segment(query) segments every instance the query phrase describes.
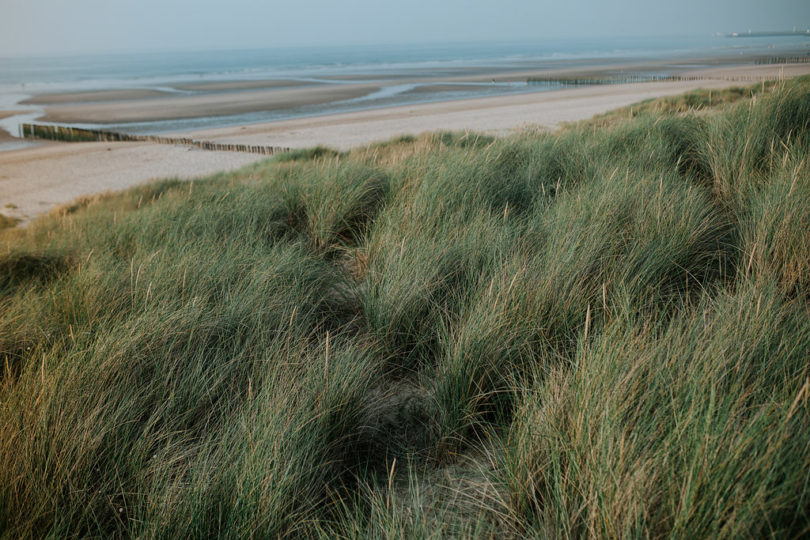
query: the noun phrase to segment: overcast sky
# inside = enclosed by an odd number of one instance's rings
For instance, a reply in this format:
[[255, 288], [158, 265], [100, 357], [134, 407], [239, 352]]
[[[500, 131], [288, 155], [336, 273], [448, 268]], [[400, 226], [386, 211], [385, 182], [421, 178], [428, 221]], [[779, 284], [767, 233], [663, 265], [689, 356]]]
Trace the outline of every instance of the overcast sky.
[[145, 0], [0, 0], [0, 56], [117, 51], [234, 49], [288, 46], [513, 40], [593, 36], [649, 36], [659, 34], [675, 35], [754, 30], [786, 30], [810, 27], [810, 0], [393, 0]]

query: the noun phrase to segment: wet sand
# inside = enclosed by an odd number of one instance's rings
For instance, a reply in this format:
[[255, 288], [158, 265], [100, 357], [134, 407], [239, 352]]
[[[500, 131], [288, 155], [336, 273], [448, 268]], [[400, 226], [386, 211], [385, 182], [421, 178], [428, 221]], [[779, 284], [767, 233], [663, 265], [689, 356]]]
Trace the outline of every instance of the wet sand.
[[197, 94], [175, 94], [143, 99], [132, 98], [100, 103], [75, 103], [53, 104], [45, 108], [45, 115], [37, 120], [45, 122], [76, 123], [118, 123], [233, 115], [260, 111], [279, 110], [357, 98], [377, 90], [380, 86], [373, 84], [311, 86]]
[[[5, 130], [0, 127], [0, 143], [13, 141], [17, 139], [13, 137]], [[0, 119], [6, 118], [18, 114], [17, 112], [13, 111], [0, 111]]]
[[315, 86], [323, 83], [312, 82], [308, 81], [275, 79], [277, 80], [232, 81], [215, 81], [207, 82], [174, 84], [172, 87], [178, 90], [202, 92], [245, 90], [250, 89], [262, 89], [281, 88], [296, 87]]
[[256, 89], [275, 89], [282, 88], [315, 86], [319, 83], [290, 80], [258, 80], [256, 81], [223, 81], [175, 84], [168, 86], [165, 90], [136, 88], [130, 89], [117, 89], [71, 92], [55, 92], [40, 94], [21, 101], [19, 105], [64, 106], [105, 102], [134, 101], [165, 97], [171, 97], [180, 98], [197, 93], [207, 93]]
[[38, 95], [20, 102], [21, 105], [54, 105], [119, 101], [146, 99], [170, 95], [170, 92], [147, 89], [122, 89], [120, 90], [110, 90], [75, 92], [47, 93]]

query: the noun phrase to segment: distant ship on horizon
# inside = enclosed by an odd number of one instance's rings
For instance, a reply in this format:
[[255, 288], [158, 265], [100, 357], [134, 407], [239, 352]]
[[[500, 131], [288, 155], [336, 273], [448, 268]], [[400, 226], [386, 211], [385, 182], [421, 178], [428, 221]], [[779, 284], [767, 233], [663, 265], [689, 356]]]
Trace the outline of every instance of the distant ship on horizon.
[[810, 35], [810, 29], [801, 30], [794, 27], [793, 31], [753, 31], [750, 29], [746, 32], [733, 32], [725, 34], [719, 32], [718, 35], [735, 38], [744, 37], [774, 37], [797, 36], [806, 36]]

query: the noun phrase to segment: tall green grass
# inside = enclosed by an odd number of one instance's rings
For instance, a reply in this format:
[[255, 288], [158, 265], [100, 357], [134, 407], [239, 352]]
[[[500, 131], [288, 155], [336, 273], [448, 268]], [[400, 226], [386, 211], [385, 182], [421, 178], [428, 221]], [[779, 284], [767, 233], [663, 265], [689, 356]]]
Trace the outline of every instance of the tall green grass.
[[810, 132], [810, 80], [803, 79], [709, 96], [705, 92], [647, 103], [550, 134], [528, 132], [501, 139], [451, 132], [403, 138], [342, 154], [323, 149], [294, 153], [200, 182], [169, 180], [123, 192], [79, 200], [21, 229], [4, 229], [0, 254], [0, 525], [1, 536], [260, 537], [792, 537], [810, 534], [810, 364]]
[[632, 310], [620, 314], [596, 339], [581, 343], [569, 369], [556, 371], [532, 389], [526, 390], [510, 435], [511, 446], [504, 463], [513, 510], [532, 527], [563, 536], [622, 537], [628, 536], [787, 537], [807, 535], [810, 497], [807, 481], [810, 452], [806, 434], [810, 426], [807, 407], [810, 331], [806, 307], [784, 302], [772, 287], [741, 284], [736, 291], [707, 295], [694, 305], [682, 307], [678, 317], [668, 321], [639, 320]]

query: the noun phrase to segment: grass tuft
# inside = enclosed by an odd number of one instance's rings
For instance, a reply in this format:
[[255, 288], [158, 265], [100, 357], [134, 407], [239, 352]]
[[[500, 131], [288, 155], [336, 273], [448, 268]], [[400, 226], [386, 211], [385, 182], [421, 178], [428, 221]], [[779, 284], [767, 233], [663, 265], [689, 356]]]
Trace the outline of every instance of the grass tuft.
[[1, 214], [0, 215], [0, 230], [8, 228], [12, 228], [16, 226], [20, 221], [19, 219]]

